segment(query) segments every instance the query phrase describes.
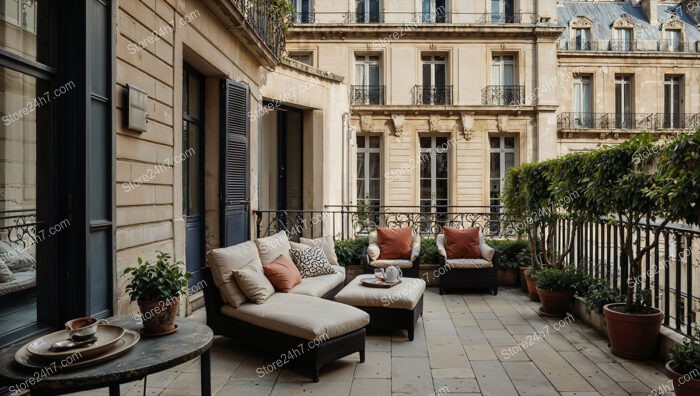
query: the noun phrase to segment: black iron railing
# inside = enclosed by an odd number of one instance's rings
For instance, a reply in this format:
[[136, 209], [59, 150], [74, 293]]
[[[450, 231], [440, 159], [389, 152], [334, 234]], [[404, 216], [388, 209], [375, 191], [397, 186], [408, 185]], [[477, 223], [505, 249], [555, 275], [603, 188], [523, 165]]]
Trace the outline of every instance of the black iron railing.
[[693, 46], [693, 42], [683, 42], [672, 40], [659, 40], [659, 51], [668, 52], [694, 52]]
[[415, 14], [414, 21], [420, 23], [426, 24], [431, 23], [452, 23], [452, 15], [448, 10], [447, 12], [444, 8], [440, 8], [435, 11], [427, 12], [419, 12]]
[[566, 50], [587, 51], [597, 51], [599, 47], [599, 43], [597, 41], [577, 40], [571, 40], [566, 42]]
[[489, 12], [483, 14], [479, 21], [479, 22], [483, 23], [504, 24], [515, 24], [522, 23], [523, 18], [523, 14], [519, 13], [487, 13]]
[[370, 12], [356, 11], [354, 12], [348, 12], [343, 15], [343, 23], [363, 23], [367, 24], [380, 23], [384, 23], [384, 12]]
[[272, 14], [268, 11], [274, 8], [272, 0], [232, 0], [234, 4], [245, 18], [246, 22], [250, 25], [257, 34], [259, 38], [274, 55], [278, 59], [280, 59], [285, 48], [286, 38], [283, 23], [276, 14]]
[[637, 113], [601, 113], [579, 112], [567, 112], [558, 114], [558, 130], [581, 129], [625, 129], [645, 131], [656, 131], [666, 129], [686, 129], [693, 130], [700, 127], [700, 114], [696, 113], [692, 114]]
[[310, 24], [315, 23], [316, 19], [315, 14], [314, 12], [300, 12], [295, 14], [294, 19], [294, 23], [297, 24]]
[[426, 86], [416, 85], [413, 90], [415, 101], [414, 103], [418, 105], [453, 105], [453, 89], [452, 85], [446, 86]]
[[[678, 224], [666, 226], [661, 232], [658, 247], [649, 251], [642, 261], [642, 270], [637, 280], [644, 290], [651, 290], [653, 306], [664, 311], [664, 326], [688, 336], [691, 332], [691, 324], [696, 323], [696, 313], [700, 305], [700, 300], [693, 290], [693, 268], [697, 261], [697, 247], [700, 240], [700, 229]], [[616, 288], [625, 293], [628, 287], [629, 259], [621, 248], [619, 226], [603, 221], [585, 223], [577, 227], [573, 248], [566, 259], [567, 263], [576, 266], [592, 277], [606, 280], [610, 287]], [[560, 220], [555, 238], [555, 248], [562, 252], [575, 226], [570, 220]], [[642, 249], [653, 242], [653, 234], [657, 226], [653, 225], [649, 227], [643, 226], [634, 230], [636, 240], [640, 240]]]
[[278, 211], [266, 210], [254, 211], [257, 237], [269, 236], [283, 230], [288, 232], [291, 238], [296, 240], [300, 237], [315, 237], [323, 235], [332, 235], [337, 239], [346, 239], [366, 235], [377, 227], [412, 227], [424, 237], [436, 237], [441, 231], [442, 226], [468, 227], [479, 226], [488, 237], [516, 237], [516, 226], [505, 217], [500, 206], [438, 206], [430, 208], [412, 207], [392, 207], [382, 206], [372, 210], [360, 210], [355, 206], [328, 206], [322, 211]]
[[637, 41], [635, 40], [614, 39], [609, 41], [609, 49], [612, 51], [626, 52], [633, 51], [637, 51]]
[[381, 85], [353, 85], [351, 88], [351, 104], [356, 105], [383, 105], [385, 102], [385, 86]]
[[520, 85], [489, 85], [482, 89], [482, 104], [487, 105], [523, 105], [525, 100], [525, 87]]
[[26, 248], [29, 246], [37, 243], [37, 221], [35, 209], [22, 209], [20, 210], [12, 210], [0, 211], [0, 240], [8, 241], [14, 244], [21, 245]]

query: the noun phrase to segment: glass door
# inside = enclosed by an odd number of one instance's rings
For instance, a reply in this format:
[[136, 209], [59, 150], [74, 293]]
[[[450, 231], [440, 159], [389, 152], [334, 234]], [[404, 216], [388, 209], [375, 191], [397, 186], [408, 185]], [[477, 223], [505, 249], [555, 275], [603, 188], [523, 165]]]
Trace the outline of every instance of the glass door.
[[361, 23], [381, 23], [380, 14], [380, 0], [356, 0], [356, 22]]
[[429, 56], [422, 56], [423, 81], [422, 104], [446, 104], [447, 93], [446, 90], [446, 57], [438, 55], [433, 56], [427, 55]]
[[591, 87], [591, 76], [582, 76], [580, 77], [575, 77], [573, 81], [573, 99], [574, 121], [574, 127], [579, 128], [592, 128], [593, 126], [592, 102]]
[[445, 223], [448, 209], [448, 179], [449, 173], [448, 169], [449, 165], [448, 160], [448, 139], [445, 137], [420, 137], [420, 212], [424, 214], [421, 223], [421, 231], [428, 232], [435, 230], [437, 225], [441, 225]]
[[515, 86], [515, 63], [514, 56], [502, 56], [494, 56], [492, 60], [492, 85], [496, 86], [494, 89], [495, 100], [494, 104], [505, 105], [512, 104], [520, 102], [519, 91]]
[[681, 94], [680, 90], [681, 86], [680, 81], [680, 77], [676, 76], [665, 76], [664, 93], [664, 128], [683, 128], [682, 122], [683, 120], [680, 113], [680, 108]]
[[615, 82], [615, 128], [632, 128], [633, 126], [632, 101], [631, 86], [631, 76], [617, 76]]
[[381, 82], [381, 62], [379, 56], [374, 56], [365, 55], [361, 56], [356, 56], [356, 63], [355, 82], [356, 86], [354, 90], [354, 104], [380, 104]]

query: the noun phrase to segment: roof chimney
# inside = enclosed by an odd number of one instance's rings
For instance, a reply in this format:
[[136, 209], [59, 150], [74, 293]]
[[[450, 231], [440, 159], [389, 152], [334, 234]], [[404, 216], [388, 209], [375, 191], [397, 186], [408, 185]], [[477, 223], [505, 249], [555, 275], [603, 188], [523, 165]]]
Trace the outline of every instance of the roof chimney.
[[655, 26], [658, 25], [658, 0], [640, 0], [639, 4], [640, 4], [651, 25]]

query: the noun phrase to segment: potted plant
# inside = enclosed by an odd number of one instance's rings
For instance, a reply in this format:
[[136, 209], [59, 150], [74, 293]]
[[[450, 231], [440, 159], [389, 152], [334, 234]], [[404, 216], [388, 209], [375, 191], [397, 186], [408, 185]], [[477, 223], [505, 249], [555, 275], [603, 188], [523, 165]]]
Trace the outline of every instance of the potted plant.
[[192, 274], [182, 271], [179, 263], [170, 264], [171, 256], [167, 253], [158, 250], [156, 263], [152, 264], [148, 261], [144, 261], [139, 257], [137, 266], [124, 269], [123, 275], [131, 275], [131, 279], [124, 289], [130, 296], [131, 301], [136, 301], [140, 310], [145, 333], [152, 335], [166, 334], [176, 330], [176, 318], [178, 311], [180, 299], [180, 295], [186, 293], [188, 281], [192, 278]]
[[674, 391], [677, 396], [688, 396], [700, 394], [700, 331], [696, 327], [691, 337], [684, 339], [683, 344], [678, 345], [671, 350], [671, 359], [665, 365], [665, 373], [673, 382]]
[[572, 267], [566, 267], [562, 269], [544, 268], [538, 272], [536, 285], [538, 294], [542, 303], [541, 312], [548, 315], [565, 317], [567, 309], [572, 302], [578, 286], [582, 279], [582, 275]]
[[[647, 292], [641, 289], [642, 280], [641, 267], [642, 260], [650, 250], [658, 245], [659, 235], [671, 218], [662, 203], [662, 199], [654, 198], [651, 192], [658, 188], [658, 183], [663, 183], [656, 170], [659, 148], [651, 134], [644, 134], [617, 146], [593, 152], [590, 157], [597, 165], [591, 177], [591, 181], [587, 196], [595, 206], [614, 216], [614, 222], [618, 227], [623, 255], [621, 259], [623, 263], [628, 261], [628, 278], [623, 287], [626, 302], [605, 305], [603, 310], [607, 325], [611, 351], [618, 356], [631, 359], [648, 359], [654, 356], [663, 318], [663, 312], [653, 307]], [[636, 238], [637, 231], [643, 226], [653, 231], [650, 241]], [[652, 228], [652, 223], [657, 217], [664, 219]]]
[[530, 256], [529, 258], [528, 242], [525, 240], [490, 240], [486, 243], [500, 251], [498, 277], [499, 285], [506, 286], [514, 286], [518, 285], [519, 277], [521, 274], [520, 265], [529, 265]]

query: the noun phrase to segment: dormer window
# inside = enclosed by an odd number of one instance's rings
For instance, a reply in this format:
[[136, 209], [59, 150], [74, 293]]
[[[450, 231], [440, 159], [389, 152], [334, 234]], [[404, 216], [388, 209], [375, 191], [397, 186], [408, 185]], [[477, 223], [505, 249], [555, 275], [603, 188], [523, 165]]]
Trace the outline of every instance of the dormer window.
[[683, 31], [684, 27], [684, 23], [678, 19], [677, 15], [673, 15], [672, 17], [664, 22], [662, 26], [662, 38], [659, 46], [661, 51], [674, 52], [683, 52], [688, 51], [687, 45], [684, 42], [684, 36]]
[[579, 50], [591, 50], [591, 28], [573, 28], [574, 38], [574, 49]]
[[633, 40], [633, 30], [625, 28], [618, 28], [613, 30], [613, 38], [611, 41], [611, 51], [634, 51]]
[[570, 41], [568, 44], [568, 49], [573, 50], [592, 50], [597, 49], [593, 42], [592, 31], [593, 24], [591, 20], [584, 16], [577, 16], [570, 21]]

